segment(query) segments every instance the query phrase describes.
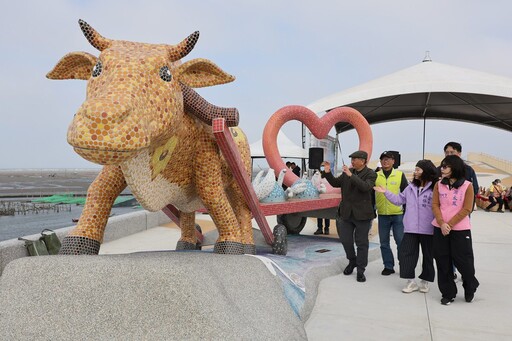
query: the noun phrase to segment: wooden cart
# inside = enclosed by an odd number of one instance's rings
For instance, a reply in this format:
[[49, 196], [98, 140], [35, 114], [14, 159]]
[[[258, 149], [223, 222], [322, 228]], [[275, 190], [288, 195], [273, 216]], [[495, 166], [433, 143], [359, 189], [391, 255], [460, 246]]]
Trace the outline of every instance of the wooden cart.
[[[340, 194], [321, 194], [319, 198], [315, 199], [291, 199], [285, 202], [279, 203], [260, 203], [252, 186], [251, 181], [243, 165], [240, 154], [231, 135], [230, 131], [223, 118], [217, 118], [212, 121], [213, 132], [220, 149], [241, 189], [254, 218], [256, 221], [267, 243], [272, 246], [273, 252], [276, 254], [285, 255], [287, 250], [287, 233], [298, 234], [305, 224], [306, 217], [311, 216], [323, 218], [334, 218], [337, 206], [339, 205], [341, 198]], [[173, 205], [169, 205], [162, 210], [179, 226], [179, 220], [180, 212]], [[271, 215], [278, 215], [278, 224], [271, 230], [265, 217]], [[199, 240], [202, 241], [203, 237], [199, 229], [197, 233]]]

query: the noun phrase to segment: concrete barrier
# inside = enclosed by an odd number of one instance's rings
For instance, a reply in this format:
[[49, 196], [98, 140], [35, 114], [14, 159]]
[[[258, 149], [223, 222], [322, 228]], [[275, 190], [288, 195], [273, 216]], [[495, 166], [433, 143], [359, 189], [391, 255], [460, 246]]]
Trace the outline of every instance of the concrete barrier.
[[122, 255], [70, 257], [66, 256], [34, 257], [16, 260], [9, 265], [0, 280], [0, 340], [85, 340], [89, 339], [112, 340], [305, 340], [307, 336], [302, 322], [287, 303], [278, 278], [270, 273], [262, 262], [254, 257], [226, 255], [192, 251], [188, 252], [151, 252]]
[[[136, 212], [110, 217], [105, 230], [104, 242], [108, 242], [114, 240], [170, 222], [170, 219], [162, 212], [137, 211]], [[2, 274], [5, 267], [8, 263], [16, 259], [29, 256], [24, 242], [16, 239], [12, 239], [0, 242], [0, 275]], [[61, 241], [75, 226], [54, 230]], [[40, 234], [26, 236], [23, 238], [35, 240], [39, 238]]]

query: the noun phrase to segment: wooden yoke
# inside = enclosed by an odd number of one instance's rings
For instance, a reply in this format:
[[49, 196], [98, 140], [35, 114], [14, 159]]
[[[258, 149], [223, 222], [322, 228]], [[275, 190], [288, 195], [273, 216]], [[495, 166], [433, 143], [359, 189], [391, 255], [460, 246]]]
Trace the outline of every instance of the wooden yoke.
[[266, 219], [261, 209], [258, 199], [243, 165], [240, 154], [231, 135], [231, 133], [224, 118], [214, 118], [212, 126], [214, 135], [217, 141], [219, 147], [236, 180], [242, 191], [245, 199], [251, 211], [253, 216], [258, 224], [267, 244], [273, 245], [274, 241], [274, 237]]

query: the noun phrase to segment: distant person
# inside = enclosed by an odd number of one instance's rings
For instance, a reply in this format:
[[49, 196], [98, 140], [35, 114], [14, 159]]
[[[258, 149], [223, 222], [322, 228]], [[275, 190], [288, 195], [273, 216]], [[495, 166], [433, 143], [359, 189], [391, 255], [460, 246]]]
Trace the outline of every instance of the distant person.
[[[437, 170], [434, 164], [429, 160], [421, 160], [416, 163], [413, 175], [413, 179], [403, 192], [396, 194], [382, 186], [373, 187], [377, 193], [383, 193], [388, 201], [396, 205], [408, 205], [403, 218], [404, 228], [404, 235], [401, 242], [399, 257], [400, 277], [408, 280], [401, 292], [410, 293], [419, 290], [424, 293], [429, 292], [429, 283], [433, 282], [435, 275], [432, 252], [434, 228], [432, 222], [434, 216], [432, 210], [432, 198], [434, 185], [438, 181]], [[420, 279], [419, 286], [415, 279], [415, 270], [419, 257], [419, 249], [421, 245], [422, 255], [422, 271], [418, 278]]]
[[[320, 235], [322, 234], [329, 235], [330, 231], [329, 232], [330, 225], [330, 221], [329, 219], [317, 218], [317, 229], [314, 233], [314, 235]], [[325, 229], [324, 227], [325, 225]]]
[[504, 200], [505, 204], [505, 208], [509, 207], [508, 208], [511, 213], [512, 211], [512, 186], [510, 187], [509, 187], [505, 194], [505, 198]]
[[490, 208], [491, 209], [498, 204], [499, 204], [497, 212], [502, 213], [504, 213], [503, 209], [504, 203], [505, 191], [502, 185], [501, 184], [501, 180], [499, 179], [495, 179], [492, 183], [489, 190], [489, 197], [490, 205], [488, 205], [485, 209], [486, 212], [490, 212]]
[[[366, 278], [364, 274], [368, 261], [369, 236], [368, 236], [375, 213], [372, 202], [373, 188], [375, 185], [376, 173], [367, 167], [368, 155], [365, 151], [360, 150], [350, 154], [352, 168], [343, 164], [341, 175], [335, 178], [331, 172], [330, 163], [324, 160], [321, 165], [325, 167], [321, 174], [333, 187], [340, 187], [343, 194], [338, 210], [336, 222], [337, 232], [344, 249], [349, 263], [343, 271], [344, 275], [351, 275], [357, 266], [357, 276], [356, 278], [358, 282], [365, 282]], [[357, 247], [357, 254], [354, 246], [354, 240]]]
[[[479, 186], [476, 174], [473, 168], [466, 163], [464, 163], [465, 167], [465, 179], [471, 182], [473, 187], [473, 191], [475, 196], [479, 193]], [[455, 155], [461, 158], [462, 149], [462, 145], [457, 142], [448, 142], [444, 147], [444, 152], [445, 156], [451, 155]], [[439, 165], [438, 169], [439, 173], [438, 173], [441, 178], [441, 168]], [[475, 202], [475, 197], [473, 201]]]
[[441, 304], [448, 305], [452, 303], [457, 293], [457, 288], [453, 274], [453, 264], [457, 267], [462, 276], [463, 287], [465, 291], [464, 297], [467, 303], [472, 302], [479, 283], [475, 276], [474, 259], [472, 244], [470, 214], [473, 208], [474, 192], [470, 182], [465, 179], [465, 164], [461, 158], [455, 155], [447, 155], [441, 163], [441, 180], [434, 186], [432, 208], [435, 219], [431, 222], [434, 226], [433, 249], [433, 255], [437, 265], [439, 289], [442, 295]]
[[[397, 248], [398, 258], [400, 255], [400, 246], [404, 232], [403, 217], [404, 211], [402, 205], [396, 205], [387, 200], [383, 193], [375, 192], [375, 201], [378, 217], [378, 228], [381, 254], [384, 267], [381, 274], [385, 276], [395, 273], [394, 266], [394, 257], [390, 245], [390, 236], [392, 232]], [[385, 150], [380, 156], [381, 169], [377, 173], [376, 186], [382, 186], [392, 193], [397, 194], [402, 192], [408, 186], [408, 182], [403, 172], [394, 168], [395, 158], [394, 154]]]
[[296, 162], [292, 162], [291, 165], [292, 172], [300, 178], [301, 176], [301, 168], [294, 163]]

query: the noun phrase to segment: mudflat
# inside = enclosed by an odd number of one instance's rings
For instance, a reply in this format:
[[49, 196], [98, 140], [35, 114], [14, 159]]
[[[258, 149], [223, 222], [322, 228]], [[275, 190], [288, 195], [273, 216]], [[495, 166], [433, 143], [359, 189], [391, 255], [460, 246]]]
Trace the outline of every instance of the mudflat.
[[101, 169], [96, 169], [0, 169], [0, 197], [45, 196], [60, 193], [72, 193], [81, 195], [85, 195], [89, 186], [99, 173]]

